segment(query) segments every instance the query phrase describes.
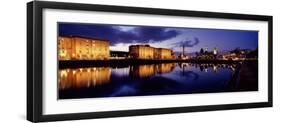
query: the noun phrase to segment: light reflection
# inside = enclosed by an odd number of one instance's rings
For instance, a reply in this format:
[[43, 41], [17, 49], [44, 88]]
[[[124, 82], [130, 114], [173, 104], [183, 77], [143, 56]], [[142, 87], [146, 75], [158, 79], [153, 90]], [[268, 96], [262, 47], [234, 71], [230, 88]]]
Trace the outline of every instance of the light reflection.
[[176, 66], [176, 64], [174, 63], [164, 63], [162, 64], [156, 64], [146, 65], [132, 66], [130, 67], [129, 74], [131, 77], [144, 78], [150, 77], [156, 75], [157, 73], [162, 74], [172, 72], [173, 70]]
[[[65, 69], [59, 70], [59, 89], [61, 90], [71, 88], [78, 88], [87, 87], [91, 87], [104, 84], [109, 82], [110, 78], [110, 73], [111, 75], [110, 68], [108, 67], [99, 67], [98, 69], [94, 68], [93, 69], [89, 68], [70, 69]], [[80, 72], [75, 72], [78, 71]], [[68, 71], [70, 72], [67, 72]]]
[[130, 69], [129, 73], [131, 77], [142, 78], [144, 78], [152, 76], [156, 74], [156, 70], [155, 65], [141, 65], [137, 66], [134, 66], [130, 67]]
[[157, 69], [159, 73], [163, 74], [164, 73], [168, 73], [172, 71], [173, 71], [174, 67], [175, 69], [176, 64], [172, 63], [168, 63], [170, 64], [161, 64], [157, 65], [158, 69]]
[[209, 68], [210, 69], [214, 70], [212, 71], [216, 73], [218, 72], [220, 68], [225, 69], [230, 69], [231, 71], [235, 71], [237, 67], [238, 64], [197, 64], [193, 65], [193, 64], [190, 66], [195, 66], [195, 68], [199, 68], [201, 72], [210, 72]]
[[[161, 63], [163, 64], [159, 64], [139, 65], [129, 66], [126, 68], [121, 68], [99, 67], [86, 68], [68, 69], [63, 69], [59, 70], [59, 89], [62, 90], [72, 88], [86, 88], [99, 86], [110, 82], [111, 78], [111, 74], [118, 75], [116, 76], [123, 77], [130, 76], [130, 78], [134, 78], [137, 79], [141, 78], [142, 79], [154, 76], [158, 74], [166, 74], [174, 71], [177, 66], [181, 69], [181, 74], [184, 75], [185, 71], [189, 71], [189, 67], [199, 69], [199, 71], [209, 73], [207, 72], [212, 72], [217, 73], [221, 68], [224, 69], [230, 69], [231, 71], [235, 71], [237, 67], [237, 64], [202, 64], [182, 63]], [[113, 73], [111, 73], [111, 68], [112, 70]]]

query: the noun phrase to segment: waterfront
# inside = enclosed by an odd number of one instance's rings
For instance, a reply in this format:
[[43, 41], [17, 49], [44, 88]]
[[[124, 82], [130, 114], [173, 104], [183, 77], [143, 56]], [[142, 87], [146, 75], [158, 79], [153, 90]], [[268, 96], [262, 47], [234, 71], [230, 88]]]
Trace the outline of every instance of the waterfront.
[[97, 98], [113, 97], [136, 96], [170, 95], [177, 94], [211, 93], [226, 92], [258, 91], [258, 55], [258, 31], [245, 30], [213, 29], [178, 27], [172, 27], [141, 25], [131, 25], [79, 23], [68, 23], [60, 22], [58, 25], [58, 49], [57, 53], [58, 57], [58, 99]]
[[230, 64], [221, 64], [201, 63], [201, 64], [181, 62], [173, 62], [171, 63], [143, 64], [131, 64], [119, 66], [97, 66], [74, 68], [62, 68], [58, 71], [59, 99], [89, 98], [111, 97], [134, 96], [143, 96], [160, 95], [179, 94], [204, 93], [226, 92], [247, 91], [258, 91], [257, 62], [249, 62]]

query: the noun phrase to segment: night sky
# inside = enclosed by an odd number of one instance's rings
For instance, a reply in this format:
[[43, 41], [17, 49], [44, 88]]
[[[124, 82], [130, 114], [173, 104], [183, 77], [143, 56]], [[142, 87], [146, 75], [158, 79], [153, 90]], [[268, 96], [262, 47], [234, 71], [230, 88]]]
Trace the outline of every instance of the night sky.
[[128, 46], [135, 44], [148, 44], [154, 47], [159, 47], [173, 49], [174, 52], [182, 52], [182, 45], [184, 44], [186, 51], [190, 53], [198, 51], [202, 48], [206, 47], [210, 50], [216, 47], [221, 51], [227, 51], [232, 50], [236, 48], [246, 49], [250, 49], [255, 50], [258, 46], [258, 31], [252, 31], [230, 30], [208, 29], [183, 28], [173, 27], [166, 27], [144, 26], [131, 26], [123, 25], [89, 24], [67, 23], [58, 23], [58, 30], [59, 36], [77, 36], [93, 38], [106, 39], [110, 41], [110, 49], [117, 51], [128, 51]]

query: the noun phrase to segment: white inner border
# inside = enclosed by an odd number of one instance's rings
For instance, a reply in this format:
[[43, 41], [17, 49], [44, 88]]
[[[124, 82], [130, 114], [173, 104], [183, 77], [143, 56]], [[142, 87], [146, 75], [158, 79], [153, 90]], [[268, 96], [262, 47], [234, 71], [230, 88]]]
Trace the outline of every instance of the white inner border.
[[[93, 112], [119, 110], [143, 109], [152, 108], [174, 107], [207, 105], [226, 104], [244, 103], [255, 102], [264, 102], [268, 101], [268, 71], [267, 67], [268, 63], [268, 39], [267, 41], [268, 33], [267, 22], [263, 21], [234, 20], [230, 19], [216, 19], [192, 17], [179, 17], [173, 16], [151, 15], [139, 14], [117, 13], [67, 10], [51, 9], [43, 9], [43, 115], [54, 114], [72, 113]], [[57, 22], [99, 23], [104, 24], [142, 25], [160, 26], [181, 27], [206, 28], [227, 29], [250, 30], [259, 30], [259, 82], [259, 91], [247, 92], [220, 93], [198, 94], [169, 95], [161, 96], [122, 97], [106, 98], [101, 98], [65, 100], [57, 100], [57, 26]]]

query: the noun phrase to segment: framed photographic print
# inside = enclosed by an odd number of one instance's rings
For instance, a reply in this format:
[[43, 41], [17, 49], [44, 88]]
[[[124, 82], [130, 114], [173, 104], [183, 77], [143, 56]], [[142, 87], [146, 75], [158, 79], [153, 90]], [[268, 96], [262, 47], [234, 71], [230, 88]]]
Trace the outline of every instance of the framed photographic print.
[[27, 120], [35, 122], [84, 119], [114, 117], [176, 113], [219, 110], [250, 108], [272, 107], [272, 16], [224, 13], [163, 9], [117, 6], [38, 1], [34, 1], [27, 4]]

